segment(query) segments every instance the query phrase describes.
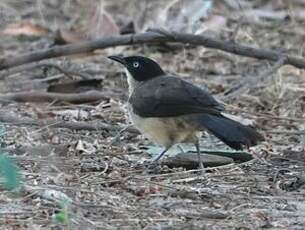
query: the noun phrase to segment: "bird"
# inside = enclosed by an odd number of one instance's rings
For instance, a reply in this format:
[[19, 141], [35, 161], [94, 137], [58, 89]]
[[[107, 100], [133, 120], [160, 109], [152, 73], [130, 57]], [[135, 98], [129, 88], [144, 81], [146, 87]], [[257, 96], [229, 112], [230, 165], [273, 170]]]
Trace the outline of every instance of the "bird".
[[199, 87], [183, 79], [177, 75], [165, 72], [157, 62], [147, 57], [141, 56], [129, 56], [113, 55], [108, 58], [123, 65], [127, 76], [128, 88], [128, 110], [129, 116], [134, 126], [149, 139], [159, 145], [164, 147], [163, 151], [151, 161], [151, 165], [157, 165], [162, 156], [175, 144], [188, 143], [193, 143], [196, 149], [200, 169], [204, 167], [200, 153], [199, 138], [200, 132], [207, 131], [215, 136], [228, 146], [236, 150], [240, 150], [244, 148], [253, 146], [264, 140], [264, 137], [252, 127], [244, 125], [224, 115], [225, 109], [224, 105], [216, 100], [209, 92], [206, 88]]

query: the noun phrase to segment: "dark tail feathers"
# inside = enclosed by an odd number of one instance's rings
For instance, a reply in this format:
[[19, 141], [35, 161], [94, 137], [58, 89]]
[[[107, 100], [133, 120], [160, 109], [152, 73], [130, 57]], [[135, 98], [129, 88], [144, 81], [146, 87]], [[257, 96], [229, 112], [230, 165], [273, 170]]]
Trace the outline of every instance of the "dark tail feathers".
[[197, 116], [197, 120], [200, 124], [202, 126], [221, 140], [226, 144], [232, 148], [238, 150], [242, 149], [244, 146], [248, 147], [256, 145], [260, 141], [264, 140], [263, 136], [254, 129], [248, 126], [246, 126], [236, 121], [230, 119], [221, 115], [214, 115], [202, 114]]

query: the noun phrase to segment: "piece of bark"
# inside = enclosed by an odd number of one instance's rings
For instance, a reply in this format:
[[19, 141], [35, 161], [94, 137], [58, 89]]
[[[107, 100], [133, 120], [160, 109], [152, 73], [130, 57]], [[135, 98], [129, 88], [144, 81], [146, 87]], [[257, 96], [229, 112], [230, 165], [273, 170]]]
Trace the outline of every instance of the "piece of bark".
[[82, 80], [70, 82], [60, 83], [53, 84], [51, 85], [47, 88], [47, 92], [58, 93], [81, 93], [86, 91], [95, 90], [100, 90], [102, 89], [102, 85], [101, 84], [103, 80], [101, 79], [91, 79], [87, 80]]
[[[171, 168], [178, 167], [182, 167], [188, 169], [197, 169], [199, 165], [197, 153], [193, 152], [187, 152], [185, 153], [180, 153], [172, 157], [164, 158], [161, 163], [162, 165], [166, 165]], [[205, 167], [215, 167], [217, 166], [229, 164], [234, 162], [232, 158], [213, 155], [207, 154], [201, 154], [201, 156], [203, 163]]]
[[102, 100], [109, 100], [110, 95], [106, 96], [104, 92], [97, 91], [91, 90], [93, 91], [89, 91], [82, 93], [72, 93], [68, 94], [60, 93], [54, 93], [39, 91], [25, 92], [21, 92], [4, 94], [0, 94], [0, 101], [6, 101], [27, 102], [47, 102], [62, 101], [77, 104], [92, 102], [96, 102]]

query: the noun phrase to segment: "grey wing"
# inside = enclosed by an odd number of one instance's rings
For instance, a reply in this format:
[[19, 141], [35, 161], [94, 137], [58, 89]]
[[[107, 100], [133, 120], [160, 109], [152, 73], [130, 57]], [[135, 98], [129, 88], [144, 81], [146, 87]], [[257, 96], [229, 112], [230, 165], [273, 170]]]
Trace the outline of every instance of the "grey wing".
[[210, 94], [207, 90], [201, 88], [176, 77], [168, 76], [164, 76], [147, 81], [135, 89], [128, 101], [133, 105], [133, 109], [135, 113], [143, 117], [170, 117], [183, 115], [200, 113], [217, 114], [224, 110], [223, 105], [219, 104]]

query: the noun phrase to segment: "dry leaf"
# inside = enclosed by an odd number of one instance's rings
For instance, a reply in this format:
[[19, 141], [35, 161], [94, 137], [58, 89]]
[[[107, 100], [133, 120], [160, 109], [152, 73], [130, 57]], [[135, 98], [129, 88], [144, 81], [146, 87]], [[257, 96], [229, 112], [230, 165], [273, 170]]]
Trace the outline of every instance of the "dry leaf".
[[165, 8], [161, 14], [160, 20], [161, 25], [172, 30], [179, 31], [188, 32], [192, 33], [197, 31], [199, 24], [199, 20], [207, 16], [209, 11], [213, 5], [213, 0], [208, 1], [196, 0], [174, 0]]
[[86, 38], [83, 33], [79, 32], [81, 31], [76, 31], [72, 29], [60, 29], [56, 31], [54, 38], [54, 43], [58, 45], [62, 45], [71, 43], [75, 43], [80, 42], [86, 40]]
[[212, 15], [211, 17], [200, 24], [199, 23], [199, 27], [195, 33], [198, 34], [200, 34], [208, 30], [211, 31], [217, 32], [224, 28], [227, 22], [227, 20], [225, 17], [218, 15]]
[[44, 36], [48, 33], [48, 29], [38, 25], [35, 25], [30, 22], [17, 22], [19, 23], [8, 24], [4, 29], [2, 32], [2, 34], [6, 35], [15, 36], [23, 35], [28, 36]]
[[155, 194], [160, 192], [162, 190], [160, 186], [156, 185], [151, 185], [147, 186], [143, 186], [136, 189], [135, 194], [135, 195], [143, 197], [143, 196], [147, 196], [151, 194]]
[[76, 145], [76, 146], [75, 150], [79, 151], [82, 152], [80, 151], [84, 152], [87, 150], [85, 148], [82, 140], [79, 140]]
[[100, 90], [102, 89], [102, 85], [101, 85], [103, 80], [101, 79], [89, 79], [87, 80], [82, 80], [70, 82], [60, 83], [56, 83], [51, 85], [47, 88], [47, 92], [66, 93], [79, 93], [92, 90]]
[[71, 29], [59, 29], [55, 36], [55, 44], [62, 44], [77, 43], [83, 41], [95, 39], [115, 35], [120, 35], [120, 30], [113, 18], [105, 9], [103, 4], [100, 4], [100, 6], [94, 8], [92, 17], [92, 11], [87, 20], [86, 26], [85, 28]]
[[53, 114], [55, 116], [61, 116], [61, 117], [66, 119], [67, 120], [80, 121], [88, 120], [90, 116], [90, 113], [88, 111], [79, 109], [64, 109], [66, 110], [53, 111], [48, 114]]
[[100, 6], [95, 9], [94, 15], [90, 22], [90, 27], [89, 25], [90, 30], [88, 32], [89, 37], [92, 39], [108, 36], [117, 35], [120, 33], [120, 30], [113, 18], [105, 9], [103, 4], [101, 2]]

